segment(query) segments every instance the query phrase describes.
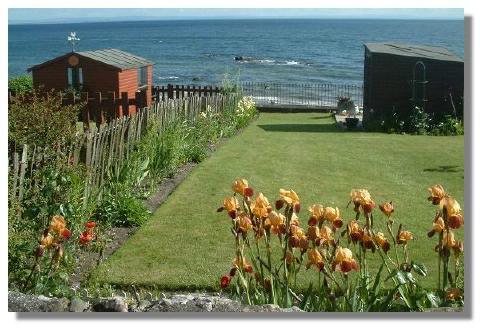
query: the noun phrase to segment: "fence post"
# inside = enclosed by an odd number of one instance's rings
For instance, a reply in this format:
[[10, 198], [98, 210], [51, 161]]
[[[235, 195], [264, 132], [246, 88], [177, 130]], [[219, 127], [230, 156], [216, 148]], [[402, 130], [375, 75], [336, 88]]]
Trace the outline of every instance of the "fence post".
[[[87, 128], [89, 127], [89, 123], [91, 118], [90, 109], [88, 103], [88, 94], [86, 97], [86, 103], [82, 107], [83, 117], [82, 119], [84, 123]], [[85, 96], [83, 92], [82, 94], [82, 98], [85, 99]]]
[[129, 114], [129, 105], [128, 92], [122, 92], [121, 95], [121, 102], [122, 112], [122, 116], [128, 116]]
[[18, 152], [15, 152], [13, 156], [13, 180], [12, 193], [12, 197], [14, 197], [16, 196], [17, 184], [19, 168], [19, 156]]
[[102, 107], [102, 96], [101, 92], [97, 92], [96, 94], [95, 101], [95, 107], [98, 108], [98, 123], [101, 124], [105, 123], [105, 115], [104, 111]]
[[174, 86], [172, 84], [168, 84], [167, 89], [167, 98], [169, 99], [173, 99], [174, 97], [174, 88], [173, 90]]
[[107, 100], [107, 107], [106, 111], [107, 117], [108, 122], [112, 121], [115, 119], [116, 115], [116, 106], [115, 108], [116, 102], [116, 93], [114, 92], [108, 92], [109, 96]]
[[27, 163], [27, 157], [28, 147], [25, 143], [25, 145], [23, 145], [23, 149], [22, 156], [20, 164], [20, 168], [19, 185], [19, 191], [18, 200], [21, 202], [23, 198], [24, 188], [24, 180]]
[[180, 94], [180, 87], [181, 86], [177, 85], [175, 87], [175, 98], [178, 99]]

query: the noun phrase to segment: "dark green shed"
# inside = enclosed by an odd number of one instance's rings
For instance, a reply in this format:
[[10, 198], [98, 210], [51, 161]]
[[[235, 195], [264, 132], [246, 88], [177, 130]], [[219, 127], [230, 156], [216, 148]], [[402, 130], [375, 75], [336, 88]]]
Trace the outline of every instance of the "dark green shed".
[[460, 112], [458, 107], [463, 106], [464, 74], [464, 60], [444, 48], [419, 45], [412, 45], [387, 42], [389, 43], [365, 43], [364, 76], [364, 123], [388, 116], [394, 110], [401, 115], [406, 115], [416, 105], [423, 106], [427, 112], [437, 115], [453, 114], [454, 107]]

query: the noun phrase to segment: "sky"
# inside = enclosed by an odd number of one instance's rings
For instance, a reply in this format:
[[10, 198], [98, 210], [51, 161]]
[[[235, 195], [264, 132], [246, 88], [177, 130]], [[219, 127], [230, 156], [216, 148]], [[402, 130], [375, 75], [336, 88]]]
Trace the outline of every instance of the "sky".
[[235, 19], [248, 18], [336, 18], [377, 19], [463, 19], [463, 9], [409, 9], [405, 8], [397, 9], [320, 9], [282, 9], [276, 8], [262, 9], [258, 8], [254, 9], [162, 9], [158, 8], [120, 9], [102, 9], [98, 8], [90, 9], [85, 8], [77, 9], [70, 8], [14, 9], [10, 8], [8, 17], [10, 24], [33, 23], [60, 23], [137, 20], [180, 19], [198, 19], [231, 18]]

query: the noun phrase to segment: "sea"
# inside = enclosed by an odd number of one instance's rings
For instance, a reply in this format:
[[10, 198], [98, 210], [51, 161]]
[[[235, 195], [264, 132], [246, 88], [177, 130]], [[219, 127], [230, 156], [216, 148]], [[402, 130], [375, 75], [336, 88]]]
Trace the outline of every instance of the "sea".
[[219, 85], [225, 78], [264, 83], [324, 83], [361, 84], [363, 80], [364, 42], [400, 42], [444, 47], [463, 58], [464, 54], [464, 20], [384, 20], [280, 19], [236, 19], [232, 20], [175, 20], [27, 25], [8, 25], [8, 77], [27, 74], [27, 68], [71, 51], [67, 38], [70, 32], [75, 31], [80, 39], [75, 50], [83, 51], [107, 48], [117, 48], [154, 61], [154, 84]]

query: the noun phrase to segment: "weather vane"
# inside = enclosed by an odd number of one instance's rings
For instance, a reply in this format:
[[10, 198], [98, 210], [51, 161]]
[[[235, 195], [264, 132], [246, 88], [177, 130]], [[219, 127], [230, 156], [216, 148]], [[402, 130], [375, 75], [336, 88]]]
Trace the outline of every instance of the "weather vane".
[[76, 36], [76, 32], [70, 32], [70, 34], [67, 38], [67, 40], [71, 43], [72, 47], [72, 52], [76, 51], [75, 50], [75, 44], [81, 39]]

